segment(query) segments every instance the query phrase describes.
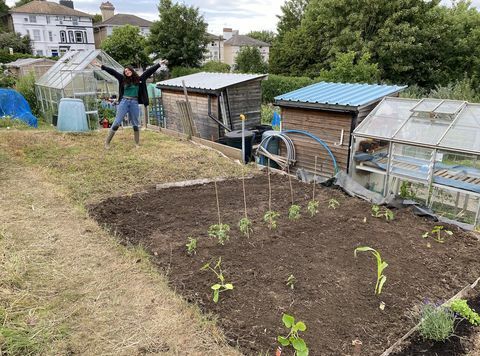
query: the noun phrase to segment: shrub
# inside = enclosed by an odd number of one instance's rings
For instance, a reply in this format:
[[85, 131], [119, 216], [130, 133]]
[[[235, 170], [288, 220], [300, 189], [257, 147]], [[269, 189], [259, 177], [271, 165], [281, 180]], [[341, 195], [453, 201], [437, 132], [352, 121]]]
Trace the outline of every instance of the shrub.
[[22, 94], [27, 101], [33, 114], [38, 118], [40, 114], [40, 108], [39, 103], [36, 96], [35, 89], [35, 79], [34, 74], [30, 72], [17, 80], [15, 88], [20, 94]]
[[454, 329], [455, 316], [453, 312], [447, 308], [428, 303], [423, 306], [421, 314], [421, 320], [419, 328], [419, 332], [423, 338], [435, 341], [444, 341], [453, 335]]
[[201, 68], [203, 71], [208, 72], [227, 73], [229, 73], [231, 68], [228, 64], [213, 60], [205, 63]]
[[197, 73], [203, 71], [199, 68], [183, 67], [173, 67], [170, 73], [172, 78], [175, 78], [188, 75]]
[[262, 81], [262, 99], [263, 103], [273, 103], [274, 97], [315, 83], [315, 81], [308, 77], [291, 77], [276, 75], [269, 75], [267, 80]]

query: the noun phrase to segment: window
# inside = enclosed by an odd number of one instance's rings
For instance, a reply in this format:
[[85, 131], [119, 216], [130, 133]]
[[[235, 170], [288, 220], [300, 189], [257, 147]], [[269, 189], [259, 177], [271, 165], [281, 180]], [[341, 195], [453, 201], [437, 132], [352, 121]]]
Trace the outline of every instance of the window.
[[68, 31], [68, 39], [70, 43], [74, 43], [75, 42], [74, 40], [74, 36], [73, 31], [69, 30], [71, 31]]
[[28, 29], [26, 30], [27, 36], [31, 37], [30, 32]]
[[36, 41], [41, 41], [41, 39], [40, 30], [33, 30], [33, 40]]
[[50, 16], [46, 16], [46, 23], [49, 24], [50, 24]]
[[211, 46], [214, 46], [212, 47], [216, 46], [216, 42], [212, 41], [211, 44]]
[[78, 25], [78, 17], [73, 17], [72, 20], [72, 24], [74, 25]]
[[37, 51], [37, 56], [43, 56], [43, 50], [37, 50], [36, 53]]
[[34, 23], [36, 23], [37, 22], [36, 17], [36, 15], [29, 15], [29, 22]]
[[28, 22], [28, 18], [24, 18], [24, 22]]
[[58, 57], [59, 54], [57, 49], [52, 49], [51, 52], [51, 56], [54, 57]]
[[83, 33], [79, 31], [75, 31], [75, 42], [77, 43], [81, 43], [85, 42], [83, 40]]
[[53, 42], [53, 35], [52, 31], [49, 31], [48, 33], [49, 37], [49, 41], [52, 42]]
[[64, 31], [60, 31], [60, 40], [62, 43], [66, 43], [67, 41], [66, 36], [66, 32]]

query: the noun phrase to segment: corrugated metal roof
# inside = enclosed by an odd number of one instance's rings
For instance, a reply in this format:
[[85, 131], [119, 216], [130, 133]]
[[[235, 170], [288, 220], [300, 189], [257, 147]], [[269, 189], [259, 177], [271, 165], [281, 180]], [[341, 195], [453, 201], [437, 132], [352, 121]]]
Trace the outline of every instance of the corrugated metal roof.
[[167, 80], [157, 83], [158, 88], [175, 87], [182, 88], [182, 81], [185, 81], [185, 86], [189, 89], [216, 91], [234, 85], [251, 80], [260, 79], [267, 76], [260, 74], [241, 74], [219, 73], [212, 73], [202, 72]]
[[283, 101], [314, 104], [335, 105], [353, 107], [357, 107], [366, 105], [382, 98], [400, 91], [408, 86], [382, 85], [360, 84], [338, 83], [320, 82], [282, 95], [275, 97], [275, 101]]

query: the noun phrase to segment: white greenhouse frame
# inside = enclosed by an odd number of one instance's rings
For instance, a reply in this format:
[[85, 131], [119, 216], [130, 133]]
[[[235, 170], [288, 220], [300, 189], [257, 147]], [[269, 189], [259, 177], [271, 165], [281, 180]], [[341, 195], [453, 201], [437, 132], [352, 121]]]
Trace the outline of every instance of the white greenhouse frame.
[[412, 99], [387, 97], [359, 124], [352, 134], [352, 142], [350, 156], [350, 175], [361, 184], [386, 196], [390, 194], [398, 194], [401, 181], [422, 187], [425, 204], [436, 211], [435, 206], [440, 198], [448, 195], [450, 199], [448, 205], [449, 217], [475, 226], [479, 225], [480, 200], [480, 105], [463, 101], [435, 99]]

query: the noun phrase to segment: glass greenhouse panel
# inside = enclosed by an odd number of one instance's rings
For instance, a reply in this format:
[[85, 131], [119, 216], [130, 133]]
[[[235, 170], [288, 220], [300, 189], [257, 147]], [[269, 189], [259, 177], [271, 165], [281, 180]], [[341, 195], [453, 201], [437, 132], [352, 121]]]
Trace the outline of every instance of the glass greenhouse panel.
[[436, 113], [452, 115], [456, 113], [464, 106], [465, 102], [463, 102], [452, 100], [445, 100], [433, 111]]
[[439, 144], [439, 146], [448, 148], [468, 151], [473, 152], [480, 152], [480, 104], [467, 104], [466, 108], [462, 111], [460, 113], [453, 125]]
[[390, 163], [390, 174], [401, 177], [406, 177], [415, 181], [428, 182], [432, 167], [433, 149], [395, 143], [392, 149], [392, 155]]
[[390, 139], [395, 133], [410, 116], [411, 114], [411, 109], [419, 102], [415, 100], [392, 98], [386, 98], [354, 131], [357, 134], [361, 134], [383, 138]]
[[451, 122], [450, 120], [440, 119], [434, 116], [429, 118], [412, 116], [404, 126], [399, 131], [394, 138], [399, 140], [431, 145], [436, 145], [449, 127]]
[[440, 104], [444, 101], [440, 99], [422, 99], [412, 110], [412, 111], [419, 112], [431, 112], [441, 105]]

